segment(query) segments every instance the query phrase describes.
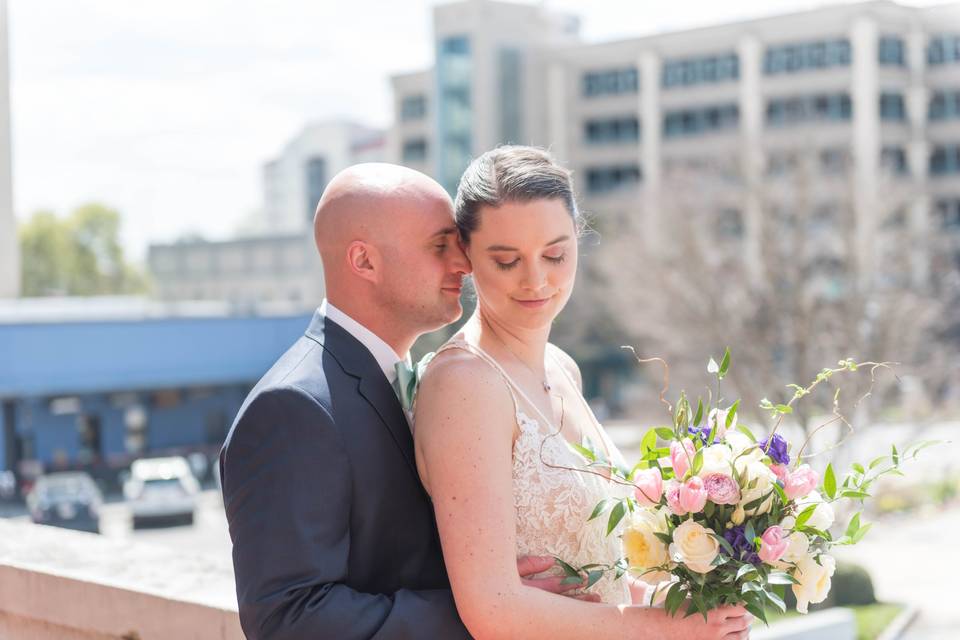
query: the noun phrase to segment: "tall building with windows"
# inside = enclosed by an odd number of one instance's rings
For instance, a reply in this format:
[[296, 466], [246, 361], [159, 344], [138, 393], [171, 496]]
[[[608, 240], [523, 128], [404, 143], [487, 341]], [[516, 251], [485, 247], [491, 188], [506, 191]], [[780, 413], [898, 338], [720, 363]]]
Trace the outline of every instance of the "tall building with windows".
[[383, 131], [347, 122], [319, 122], [310, 124], [285, 145], [280, 155], [263, 166], [263, 209], [242, 236], [223, 241], [193, 239], [149, 246], [148, 261], [158, 297], [163, 300], [225, 300], [241, 310], [260, 308], [264, 305], [294, 310], [316, 307], [324, 295], [322, 264], [315, 248], [312, 222], [317, 204], [327, 184], [334, 175], [352, 164], [385, 160], [385, 137]]
[[[552, 14], [542, 7], [481, 0], [467, 0], [434, 8], [435, 64], [431, 69], [393, 77], [395, 122], [390, 134], [392, 159], [432, 174], [452, 192], [466, 160], [501, 143], [516, 142], [545, 146], [574, 171], [583, 208], [597, 215], [642, 216], [647, 239], [657, 247], [671, 171], [723, 158], [732, 162], [741, 194], [737, 201], [718, 210], [718, 219], [727, 231], [742, 238], [745, 253], [759, 263], [765, 207], [753, 193], [791, 163], [790, 155], [801, 149], [817, 159], [824, 192], [849, 190], [854, 239], [852, 251], [858, 277], [896, 280], [901, 285], [928, 285], [931, 273], [960, 267], [960, 4], [917, 9], [886, 0], [829, 6], [792, 14], [611, 42], [585, 43], [578, 38], [576, 18]], [[882, 215], [886, 192], [893, 188], [915, 194], [907, 208], [893, 216]], [[891, 229], [910, 240], [900, 263], [887, 258]], [[825, 203], [823, 224], [841, 223]]]
[[0, 298], [10, 298], [19, 296], [20, 286], [20, 266], [18, 238], [16, 223], [13, 212], [12, 191], [9, 84], [7, 6], [6, 0], [0, 0]]

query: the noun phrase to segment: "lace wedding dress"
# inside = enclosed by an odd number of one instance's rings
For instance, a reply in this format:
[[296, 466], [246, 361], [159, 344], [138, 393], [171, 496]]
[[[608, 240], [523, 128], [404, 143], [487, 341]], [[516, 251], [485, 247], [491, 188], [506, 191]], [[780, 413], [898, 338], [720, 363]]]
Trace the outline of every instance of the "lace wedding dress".
[[[451, 349], [460, 349], [472, 353], [495, 369], [509, 388], [514, 403], [519, 434], [513, 446], [513, 490], [517, 532], [517, 556], [555, 556], [576, 567], [592, 563], [611, 564], [622, 556], [620, 539], [617, 531], [606, 537], [606, 517], [587, 521], [598, 502], [607, 497], [626, 497], [631, 489], [597, 475], [568, 469], [586, 467], [586, 461], [569, 447], [560, 433], [531, 401], [494, 358], [478, 347], [456, 337], [442, 346], [437, 353]], [[598, 595], [603, 602], [610, 604], [630, 604], [630, 593], [625, 577], [616, 581], [610, 571], [587, 591]], [[622, 464], [622, 456], [601, 427], [596, 424], [603, 442], [600, 448], [608, 451], [613, 460]], [[564, 368], [558, 367], [576, 388], [575, 384]], [[550, 357], [557, 358], [552, 352], [553, 345], [548, 345], [547, 352]], [[557, 566], [550, 573], [563, 574]], [[593, 415], [581, 396], [589, 416]]]

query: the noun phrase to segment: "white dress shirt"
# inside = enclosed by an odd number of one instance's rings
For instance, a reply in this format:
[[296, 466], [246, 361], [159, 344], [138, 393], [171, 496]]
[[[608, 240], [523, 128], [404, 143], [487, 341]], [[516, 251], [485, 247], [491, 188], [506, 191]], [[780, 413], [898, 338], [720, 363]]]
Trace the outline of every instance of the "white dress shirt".
[[392, 386], [397, 376], [395, 366], [398, 362], [405, 361], [409, 366], [410, 362], [409, 353], [403, 358], [396, 354], [390, 346], [377, 335], [336, 307], [325, 298], [319, 308], [320, 312], [339, 325], [365, 346], [374, 357], [389, 382]]

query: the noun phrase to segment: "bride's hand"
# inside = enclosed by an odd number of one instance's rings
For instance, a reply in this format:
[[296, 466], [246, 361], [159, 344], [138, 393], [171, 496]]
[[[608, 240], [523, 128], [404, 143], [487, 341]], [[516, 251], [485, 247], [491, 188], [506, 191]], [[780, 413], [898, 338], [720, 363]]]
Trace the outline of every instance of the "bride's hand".
[[[545, 556], [524, 556], [517, 559], [517, 567], [521, 580], [524, 585], [557, 594], [563, 594], [574, 589], [584, 586], [584, 583], [572, 583], [562, 584], [566, 576], [548, 576], [537, 578], [528, 577], [544, 572], [555, 566], [556, 562], [553, 558]], [[601, 602], [598, 595], [589, 593], [572, 596], [577, 599], [590, 602]]]

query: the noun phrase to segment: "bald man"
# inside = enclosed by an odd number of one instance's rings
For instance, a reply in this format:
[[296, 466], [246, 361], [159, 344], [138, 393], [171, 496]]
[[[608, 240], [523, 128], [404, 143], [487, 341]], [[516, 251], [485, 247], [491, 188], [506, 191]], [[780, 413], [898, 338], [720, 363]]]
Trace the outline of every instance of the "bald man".
[[[398, 366], [409, 366], [409, 348], [419, 336], [459, 319], [461, 282], [471, 268], [458, 243], [450, 198], [438, 183], [416, 171], [388, 164], [362, 164], [339, 173], [328, 185], [316, 211], [314, 232], [323, 264], [327, 295], [306, 332], [261, 379], [244, 402], [221, 451], [220, 466], [224, 501], [231, 537], [241, 626], [249, 639], [348, 639], [469, 638], [456, 612], [444, 565], [431, 503], [417, 476], [410, 426], [395, 387]], [[523, 558], [517, 564], [522, 577], [542, 572], [552, 564], [551, 559]], [[552, 578], [525, 582], [554, 592], [572, 588]]]

